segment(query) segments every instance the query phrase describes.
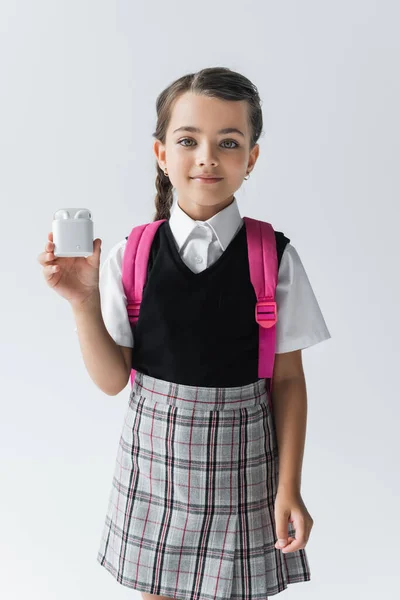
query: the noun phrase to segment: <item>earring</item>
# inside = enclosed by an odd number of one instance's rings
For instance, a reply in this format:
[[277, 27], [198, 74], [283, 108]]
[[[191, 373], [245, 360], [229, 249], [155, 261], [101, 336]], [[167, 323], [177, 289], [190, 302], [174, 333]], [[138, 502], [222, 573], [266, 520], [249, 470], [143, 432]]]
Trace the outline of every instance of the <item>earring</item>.
[[248, 176], [243, 178], [246, 180], [248, 180], [250, 176], [250, 173], [247, 173]]
[[166, 176], [168, 176], [167, 171], [167, 169], [165, 169], [164, 174]]

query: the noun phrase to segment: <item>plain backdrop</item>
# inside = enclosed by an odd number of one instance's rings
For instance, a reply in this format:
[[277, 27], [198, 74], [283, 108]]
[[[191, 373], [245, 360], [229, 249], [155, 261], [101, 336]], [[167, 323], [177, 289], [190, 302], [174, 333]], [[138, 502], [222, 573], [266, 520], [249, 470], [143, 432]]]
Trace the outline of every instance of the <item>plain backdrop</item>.
[[333, 338], [303, 351], [308, 397], [307, 435], [303, 466], [302, 497], [315, 522], [307, 548], [312, 581], [290, 585], [281, 597], [300, 600], [394, 599], [398, 597], [399, 395], [399, 162], [400, 156], [399, 3], [382, 0], [288, 1], [153, 2], [74, 0], [2, 0], [0, 7], [0, 106], [1, 382], [1, 518], [0, 595], [8, 600], [99, 600], [141, 598], [141, 593], [122, 586], [96, 561], [129, 387], [114, 398], [106, 395], [92, 382], [84, 365], [70, 305], [46, 285], [37, 257], [44, 249], [54, 211], [65, 206], [87, 207], [92, 211], [96, 236], [103, 240], [102, 257], [137, 224], [153, 220], [156, 170], [153, 150], [156, 96], [176, 78], [205, 67], [225, 66], [244, 74], [257, 85], [263, 102], [264, 130], [256, 169], [236, 194], [241, 215], [267, 220], [291, 239], [303, 262]]

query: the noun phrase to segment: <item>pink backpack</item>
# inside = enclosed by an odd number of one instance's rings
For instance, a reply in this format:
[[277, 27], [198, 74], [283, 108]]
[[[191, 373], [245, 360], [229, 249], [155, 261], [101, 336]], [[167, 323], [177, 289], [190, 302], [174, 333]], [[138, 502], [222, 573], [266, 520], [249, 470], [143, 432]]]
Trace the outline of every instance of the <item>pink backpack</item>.
[[[255, 319], [259, 325], [259, 351], [258, 378], [272, 378], [275, 354], [277, 311], [275, 299], [275, 293], [278, 277], [278, 261], [274, 229], [270, 223], [246, 217], [242, 217], [245, 223], [248, 248], [250, 275], [257, 299], [255, 310]], [[138, 320], [143, 291], [147, 276], [147, 268], [151, 246], [157, 229], [167, 219], [162, 219], [144, 225], [134, 226], [128, 238], [123, 258], [122, 273], [122, 281], [127, 299], [127, 310], [130, 323], [133, 327]], [[130, 380], [133, 386], [136, 371], [132, 368]]]

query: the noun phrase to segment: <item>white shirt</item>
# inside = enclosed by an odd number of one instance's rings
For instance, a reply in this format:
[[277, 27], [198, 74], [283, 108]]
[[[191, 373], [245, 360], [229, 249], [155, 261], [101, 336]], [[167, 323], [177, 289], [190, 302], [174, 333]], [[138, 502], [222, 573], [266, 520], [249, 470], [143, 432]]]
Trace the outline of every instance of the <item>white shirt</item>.
[[[278, 273], [276, 296], [278, 318], [276, 326], [276, 354], [307, 348], [331, 337], [307, 275], [298, 254], [292, 244], [288, 243], [283, 253]], [[227, 247], [243, 223], [236, 199], [230, 205], [206, 221], [195, 221], [182, 210], [177, 201], [171, 212], [169, 223], [181, 258], [193, 272], [200, 272], [215, 262]], [[100, 270], [100, 287], [101, 309], [105, 325], [110, 335], [118, 345], [130, 347], [134, 346], [133, 334], [126, 310], [127, 300], [122, 283], [122, 262], [127, 240], [123, 239], [112, 247]]]

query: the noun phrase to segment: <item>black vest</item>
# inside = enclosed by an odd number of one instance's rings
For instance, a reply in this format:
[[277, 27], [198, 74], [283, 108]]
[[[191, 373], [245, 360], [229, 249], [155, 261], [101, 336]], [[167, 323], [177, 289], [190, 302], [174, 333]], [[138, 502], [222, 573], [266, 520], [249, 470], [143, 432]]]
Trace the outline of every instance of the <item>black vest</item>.
[[[259, 326], [255, 320], [256, 295], [250, 279], [245, 223], [239, 230], [226, 249], [216, 262], [199, 273], [194, 273], [181, 259], [168, 221], [164, 221], [157, 230], [150, 252], [147, 277], [138, 322], [133, 329], [134, 343], [132, 355], [132, 368], [152, 377], [176, 383], [207, 387], [230, 387], [247, 385], [258, 380], [258, 360]], [[280, 232], [275, 232], [278, 262], [279, 267], [285, 246], [291, 241]]]

